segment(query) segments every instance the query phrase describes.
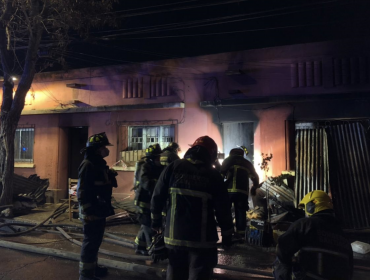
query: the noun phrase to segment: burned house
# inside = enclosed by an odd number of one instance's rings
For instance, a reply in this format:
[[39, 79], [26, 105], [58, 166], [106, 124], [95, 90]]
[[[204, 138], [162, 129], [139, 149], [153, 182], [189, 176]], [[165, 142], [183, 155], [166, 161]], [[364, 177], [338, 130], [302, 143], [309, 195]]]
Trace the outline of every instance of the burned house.
[[[348, 41], [334, 41], [285, 46], [193, 57], [107, 67], [80, 69], [63, 72], [42, 73], [37, 75], [29, 92], [16, 135], [15, 173], [25, 176], [36, 173], [42, 178], [48, 178], [53, 189], [57, 189], [59, 198], [67, 197], [67, 178], [77, 178], [77, 167], [83, 158], [79, 151], [85, 144], [88, 135], [105, 131], [113, 145], [107, 163], [119, 171], [118, 188], [114, 190], [117, 197], [129, 194], [133, 184], [134, 163], [139, 159], [148, 145], [159, 142], [163, 149], [169, 142], [175, 141], [179, 143], [183, 154], [198, 136], [208, 135], [216, 140], [220, 153], [226, 154], [237, 145], [245, 145], [262, 181], [269, 176], [276, 176], [285, 171], [295, 171], [295, 201], [300, 200], [306, 192], [316, 189], [331, 191], [335, 204], [342, 205], [335, 210], [344, 219], [346, 228], [370, 228], [370, 210], [367, 202], [370, 198], [369, 157], [368, 145], [370, 88], [370, 40], [359, 39]], [[266, 173], [257, 166], [262, 160], [261, 153], [274, 154]]]

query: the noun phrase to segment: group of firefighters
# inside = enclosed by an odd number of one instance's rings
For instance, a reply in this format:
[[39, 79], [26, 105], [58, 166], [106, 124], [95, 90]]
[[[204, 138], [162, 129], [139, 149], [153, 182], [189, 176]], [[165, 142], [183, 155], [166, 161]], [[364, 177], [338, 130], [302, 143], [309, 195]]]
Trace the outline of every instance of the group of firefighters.
[[[146, 155], [137, 163], [134, 176], [135, 202], [137, 208], [140, 229], [135, 240], [135, 253], [145, 255], [152, 253], [158, 259], [168, 258], [166, 280], [204, 280], [211, 279], [214, 268], [217, 264], [217, 244], [218, 238], [217, 226], [221, 229], [222, 245], [227, 250], [231, 245], [233, 236], [239, 239], [244, 237], [246, 226], [246, 215], [249, 193], [254, 194], [259, 186], [259, 179], [252, 163], [243, 157], [245, 152], [242, 148], [232, 149], [228, 158], [220, 165], [217, 160], [218, 148], [214, 140], [206, 135], [195, 140], [182, 159], [178, 157], [179, 145], [173, 142], [162, 151], [159, 144], [150, 145], [146, 150]], [[292, 279], [324, 279], [349, 280], [352, 274], [352, 249], [340, 226], [340, 222], [335, 218], [331, 199], [325, 192], [317, 190], [309, 193], [304, 197], [299, 206], [303, 208], [307, 217], [299, 220], [292, 224], [288, 231], [279, 238], [277, 248], [277, 259], [273, 265], [275, 279], [283, 280]], [[86, 155], [79, 168], [79, 179], [77, 193], [79, 204], [80, 218], [83, 222], [84, 238], [81, 250], [80, 270], [80, 280], [95, 280], [107, 274], [107, 268], [98, 265], [97, 254], [103, 238], [106, 217], [114, 213], [110, 201], [113, 187], [117, 187], [116, 173], [109, 168], [103, 158], [110, 154], [106, 146], [111, 146], [104, 132], [89, 137], [86, 146], [82, 151]], [[234, 204], [236, 231], [235, 231], [230, 207]], [[299, 261], [293, 261], [293, 257], [299, 251]], [[249, 189], [249, 178], [254, 183]], [[333, 269], [338, 262], [341, 266], [337, 269]]]

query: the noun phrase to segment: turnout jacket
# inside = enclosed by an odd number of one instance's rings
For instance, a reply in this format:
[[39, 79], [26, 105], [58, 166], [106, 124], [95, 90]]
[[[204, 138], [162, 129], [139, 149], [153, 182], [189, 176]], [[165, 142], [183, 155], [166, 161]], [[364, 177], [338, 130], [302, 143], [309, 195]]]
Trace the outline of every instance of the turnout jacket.
[[139, 187], [140, 179], [140, 173], [141, 167], [145, 162], [145, 157], [144, 157], [140, 159], [140, 160], [136, 162], [135, 167], [134, 177], [133, 188], [132, 190], [136, 191]]
[[79, 167], [78, 174], [77, 196], [79, 204], [79, 217], [87, 221], [101, 219], [113, 214], [115, 214], [111, 205], [112, 188], [117, 186], [117, 182], [115, 178], [116, 174], [110, 170], [105, 161], [100, 155], [85, 155], [85, 159], [81, 163]]
[[172, 162], [178, 159], [180, 159], [178, 155], [174, 152], [169, 149], [167, 151], [166, 149], [161, 153], [160, 157], [160, 161], [161, 165], [166, 166], [170, 164]]
[[226, 177], [226, 181], [225, 183], [227, 187], [229, 193], [243, 193], [249, 196], [249, 177], [252, 181], [254, 186], [258, 188], [259, 182], [259, 178], [252, 163], [246, 159], [242, 156], [237, 155], [233, 155], [226, 158], [223, 162], [221, 168], [221, 172], [224, 177]]
[[[301, 250], [299, 256], [299, 264], [304, 270], [318, 274], [317, 269], [319, 266], [322, 271], [329, 271], [330, 275], [326, 275], [325, 279], [348, 279], [345, 275], [352, 275], [353, 265], [353, 253], [351, 245], [345, 236], [341, 228], [340, 223], [336, 218], [331, 210], [324, 210], [309, 217], [300, 219], [291, 225], [287, 232], [280, 236], [278, 240], [277, 252], [277, 256], [281, 264], [277, 270], [282, 277], [277, 279], [292, 279], [287, 277], [291, 276], [292, 263], [292, 259], [295, 253]], [[317, 262], [321, 258], [322, 262], [320, 266]], [[318, 256], [319, 252], [323, 252], [320, 258]], [[324, 252], [333, 252], [333, 254], [327, 254]], [[333, 276], [334, 273], [339, 273], [339, 275]]]
[[162, 220], [161, 212], [168, 199], [165, 234], [164, 240], [167, 248], [214, 248], [218, 239], [215, 216], [220, 227], [223, 236], [231, 235], [233, 231], [230, 202], [226, 190], [223, 186], [223, 181], [219, 172], [214, 169], [211, 165], [189, 159], [180, 159], [168, 165], [161, 175], [155, 188], [151, 203], [152, 227], [156, 228], [161, 227]]
[[141, 164], [139, 174], [138, 173], [139, 183], [134, 202], [135, 205], [139, 207], [139, 213], [146, 213], [150, 214], [150, 203], [153, 192], [156, 184], [160, 175], [163, 170], [164, 166], [157, 166], [153, 160], [149, 158], [144, 158], [144, 163]]

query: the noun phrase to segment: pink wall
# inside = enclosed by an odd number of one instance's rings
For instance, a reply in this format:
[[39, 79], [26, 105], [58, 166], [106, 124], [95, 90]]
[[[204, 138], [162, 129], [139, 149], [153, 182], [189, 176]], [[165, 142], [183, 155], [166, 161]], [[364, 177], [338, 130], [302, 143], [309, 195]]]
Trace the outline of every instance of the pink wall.
[[265, 174], [259, 167], [255, 169], [259, 173], [260, 181], [265, 180], [267, 176], [278, 176], [286, 169], [285, 140], [285, 121], [291, 112], [291, 108], [288, 107], [282, 108], [259, 112], [258, 117], [259, 115], [260, 120], [255, 133], [254, 151], [255, 155], [255, 166], [258, 166], [262, 161], [261, 153], [268, 154], [272, 153], [273, 157], [269, 164], [269, 171]]
[[58, 184], [57, 180], [58, 176], [58, 162], [60, 156], [58, 152], [59, 134], [59, 123], [58, 125], [59, 115], [41, 115], [39, 116], [22, 116], [18, 124], [35, 124], [34, 160], [35, 165], [34, 168], [15, 168], [15, 173], [27, 177], [32, 174], [38, 174], [42, 178], [49, 178], [50, 184], [50, 188], [57, 188]]
[[[66, 197], [67, 193], [67, 165], [68, 150], [66, 144], [67, 139], [65, 133], [64, 128], [68, 127], [85, 126], [89, 127], [88, 135], [90, 135], [104, 131], [114, 146], [110, 147], [110, 154], [106, 159], [108, 165], [112, 166], [117, 160], [117, 135], [118, 131], [117, 122], [122, 121], [132, 122], [132, 123], [151, 120], [183, 120], [178, 126], [178, 138], [177, 140], [184, 154], [189, 147], [188, 144], [192, 144], [197, 137], [208, 134], [216, 140], [222, 149], [221, 137], [217, 129], [217, 126], [212, 123], [211, 116], [198, 107], [193, 103], [186, 110], [182, 109], [135, 110], [131, 111], [76, 114], [65, 114], [26, 116], [22, 116], [20, 124], [30, 123], [35, 125], [34, 168], [16, 168], [16, 173], [27, 177], [32, 174], [37, 174], [42, 178], [49, 178], [50, 182], [50, 189], [61, 189], [60, 195]], [[113, 190], [115, 194], [129, 194], [133, 184], [133, 171], [118, 171], [118, 188]]]

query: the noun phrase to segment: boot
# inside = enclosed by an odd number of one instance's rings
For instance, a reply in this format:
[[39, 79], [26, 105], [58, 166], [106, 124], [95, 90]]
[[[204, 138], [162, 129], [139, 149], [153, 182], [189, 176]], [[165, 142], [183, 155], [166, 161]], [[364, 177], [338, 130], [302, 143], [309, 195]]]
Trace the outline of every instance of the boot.
[[108, 268], [104, 266], [100, 265], [96, 265], [95, 268], [95, 276], [100, 277], [105, 277], [108, 273]]
[[136, 243], [135, 245], [135, 254], [137, 254], [146, 256], [150, 255], [148, 253], [148, 251], [145, 247], [137, 245]]
[[147, 256], [149, 255], [147, 250], [145, 249], [135, 249], [135, 254], [137, 254]]

